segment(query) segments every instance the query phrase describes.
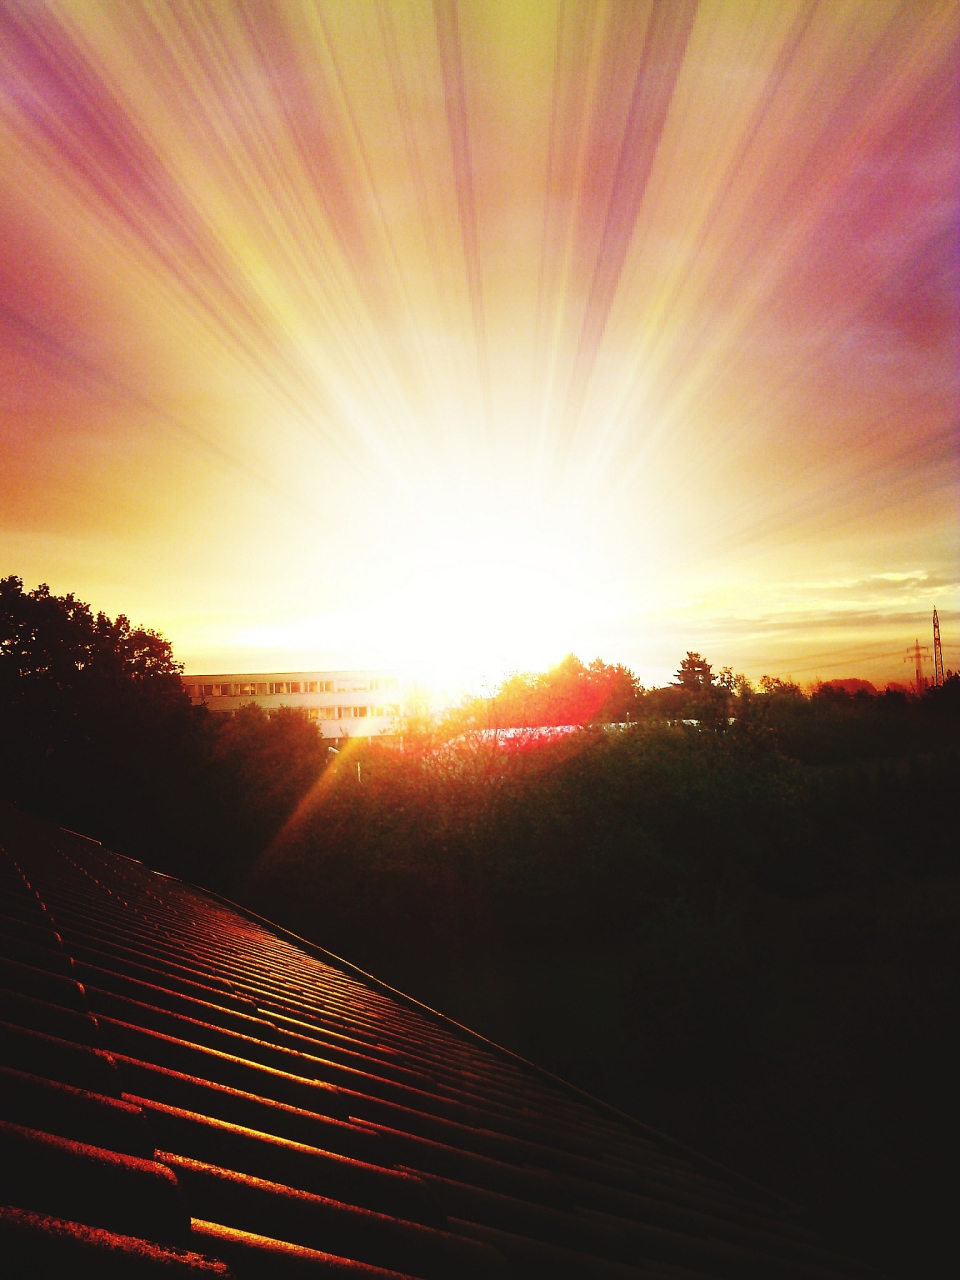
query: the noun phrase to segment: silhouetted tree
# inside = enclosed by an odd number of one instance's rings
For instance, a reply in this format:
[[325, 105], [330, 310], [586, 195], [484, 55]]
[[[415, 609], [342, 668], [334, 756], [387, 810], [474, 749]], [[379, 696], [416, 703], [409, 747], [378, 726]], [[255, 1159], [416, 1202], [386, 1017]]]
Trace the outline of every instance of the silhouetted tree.
[[676, 683], [691, 692], [700, 692], [711, 688], [713, 684], [712, 666], [699, 653], [688, 651], [685, 658], [681, 662], [680, 667], [675, 676]]
[[19, 577], [0, 580], [0, 770], [2, 793], [39, 811], [116, 838], [126, 837], [132, 810], [162, 804], [174, 760], [188, 760], [196, 737], [194, 719], [169, 642], [152, 630], [134, 627], [123, 614], [113, 620], [70, 595], [57, 596], [44, 584], [26, 593]]
[[714, 678], [712, 665], [697, 652], [688, 651], [675, 675], [671, 705], [666, 703], [667, 707], [682, 718], [696, 720], [702, 728], [714, 731], [724, 731], [728, 726], [737, 678], [730, 668], [723, 668], [718, 679]]

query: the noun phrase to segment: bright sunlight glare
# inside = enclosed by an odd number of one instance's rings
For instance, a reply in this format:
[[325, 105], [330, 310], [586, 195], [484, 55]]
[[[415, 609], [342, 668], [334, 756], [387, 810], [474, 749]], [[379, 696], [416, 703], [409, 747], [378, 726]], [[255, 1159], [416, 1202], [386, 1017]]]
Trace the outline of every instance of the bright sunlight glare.
[[[407, 476], [402, 493], [379, 493], [376, 513], [368, 506], [365, 520], [340, 531], [340, 542], [326, 551], [341, 563], [334, 609], [281, 612], [268, 624], [240, 628], [235, 638], [243, 648], [287, 651], [292, 670], [312, 652], [359, 654], [363, 665], [396, 669], [433, 693], [475, 691], [518, 670], [543, 670], [580, 645], [589, 648], [591, 629], [621, 595], [614, 587], [615, 565], [603, 548], [598, 522], [587, 510], [535, 500], [508, 481], [480, 480], [439, 483], [436, 473], [417, 487]], [[317, 549], [305, 542], [292, 576], [304, 583], [316, 571]]]
[[365, 587], [369, 598], [379, 602], [375, 611], [363, 610], [369, 623], [387, 621], [392, 637], [391, 646], [401, 664], [432, 684], [472, 684], [478, 679], [495, 679], [515, 669], [541, 669], [559, 660], [582, 626], [608, 599], [609, 575], [589, 521], [579, 511], [558, 511], [512, 492], [511, 486], [459, 485], [444, 502], [423, 494], [407, 500], [391, 519], [391, 536], [377, 539], [388, 551], [381, 565], [371, 568]]

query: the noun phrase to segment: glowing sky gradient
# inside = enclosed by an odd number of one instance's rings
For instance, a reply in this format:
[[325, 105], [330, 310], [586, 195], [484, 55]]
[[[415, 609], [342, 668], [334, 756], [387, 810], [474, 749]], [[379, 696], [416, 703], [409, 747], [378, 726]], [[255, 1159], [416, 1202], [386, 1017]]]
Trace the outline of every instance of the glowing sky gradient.
[[161, 629], [194, 671], [373, 665], [496, 671], [544, 665], [568, 651], [628, 663], [648, 682], [667, 679], [687, 647], [754, 675], [911, 677], [899, 658], [939, 607], [948, 667], [960, 665], [958, 406], [958, 4], [928, 0], [719, 0], [419, 3], [136, 0], [0, 3], [0, 432], [0, 568]]

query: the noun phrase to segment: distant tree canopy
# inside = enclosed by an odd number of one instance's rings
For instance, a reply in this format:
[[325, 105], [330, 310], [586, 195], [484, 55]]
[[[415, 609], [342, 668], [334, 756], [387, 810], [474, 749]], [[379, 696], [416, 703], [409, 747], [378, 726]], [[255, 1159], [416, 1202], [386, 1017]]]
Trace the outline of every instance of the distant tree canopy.
[[800, 686], [791, 681], [765, 675], [760, 679], [760, 691], [765, 694], [771, 696], [795, 698], [799, 698], [803, 696]]
[[608, 665], [597, 659], [586, 666], [572, 654], [546, 673], [514, 675], [503, 684], [492, 698], [475, 700], [467, 709], [468, 717], [475, 727], [513, 728], [624, 722], [637, 718], [643, 692], [632, 672], [622, 665]]

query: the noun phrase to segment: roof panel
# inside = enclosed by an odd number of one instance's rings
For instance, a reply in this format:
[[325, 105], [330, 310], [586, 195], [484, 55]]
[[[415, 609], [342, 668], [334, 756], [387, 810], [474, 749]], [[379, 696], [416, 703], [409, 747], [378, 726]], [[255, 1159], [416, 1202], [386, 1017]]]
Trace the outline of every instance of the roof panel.
[[531, 1275], [687, 1278], [696, 1276], [847, 1277], [871, 1274], [865, 1266], [826, 1251], [790, 1203], [603, 1105], [268, 922], [63, 829], [4, 808], [0, 813], [0, 1193], [0, 1245], [25, 1273], [86, 1264], [108, 1274], [482, 1277]]

